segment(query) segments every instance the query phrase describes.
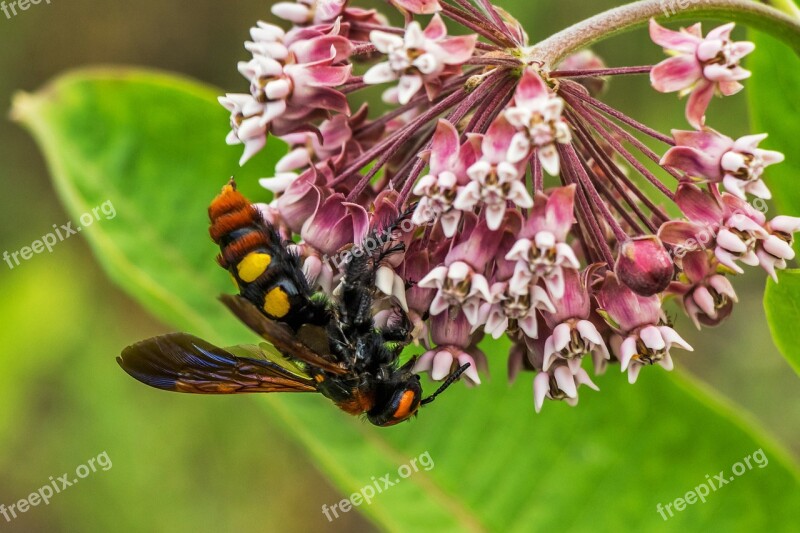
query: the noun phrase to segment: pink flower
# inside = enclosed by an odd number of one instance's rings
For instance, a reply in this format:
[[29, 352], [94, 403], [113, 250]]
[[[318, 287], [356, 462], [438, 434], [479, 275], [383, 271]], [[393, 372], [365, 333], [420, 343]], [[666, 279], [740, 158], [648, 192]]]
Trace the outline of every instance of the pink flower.
[[521, 292], [523, 288], [542, 279], [553, 299], [560, 299], [564, 294], [564, 269], [578, 269], [580, 264], [571, 247], [565, 242], [573, 223], [573, 217], [575, 186], [555, 188], [548, 197], [542, 193], [537, 194], [535, 204], [521, 233], [520, 238], [504, 258], [517, 263], [511, 283], [517, 292]]
[[428, 351], [416, 361], [413, 371], [417, 373], [428, 372], [433, 380], [441, 380], [462, 365], [469, 363], [469, 367], [464, 374], [470, 384], [477, 385], [481, 383], [478, 370], [486, 370], [486, 358], [483, 352], [476, 347], [471, 332], [472, 328], [464, 313], [459, 311], [447, 311], [433, 317], [431, 321], [431, 336], [433, 344], [438, 347]]
[[679, 91], [692, 94], [687, 104], [686, 117], [692, 126], [699, 128], [703, 126], [705, 112], [716, 90], [723, 95], [729, 96], [739, 92], [743, 87], [739, 81], [750, 77], [751, 73], [740, 66], [740, 60], [754, 50], [755, 46], [752, 42], [732, 42], [729, 37], [735, 25], [732, 23], [721, 26], [713, 30], [703, 39], [700, 23], [676, 32], [666, 29], [651, 19], [650, 24], [650, 33], [652, 40], [674, 56], [655, 66], [651, 72], [651, 83], [656, 90], [666, 93]]
[[756, 148], [758, 144], [766, 138], [766, 134], [745, 136], [736, 141], [713, 130], [707, 129], [699, 132], [674, 130], [672, 133], [677, 145], [669, 150], [661, 160], [661, 164], [684, 171], [689, 177], [715, 183], [722, 182], [727, 191], [744, 200], [747, 192], [759, 198], [769, 199], [772, 195], [761, 179], [766, 166], [784, 161], [783, 153]]
[[543, 349], [542, 369], [547, 371], [556, 360], [566, 361], [572, 373], [578, 372], [584, 355], [591, 354], [596, 374], [602, 373], [610, 355], [600, 332], [590, 320], [592, 313], [591, 299], [588, 284], [594, 269], [590, 268], [581, 274], [573, 270], [564, 271], [565, 285], [564, 296], [554, 302], [555, 308], [549, 312], [543, 311], [542, 315], [552, 333], [546, 339]]
[[545, 171], [554, 176], [560, 173], [560, 160], [555, 143], [566, 144], [571, 142], [570, 128], [562, 116], [565, 102], [552, 92], [536, 72], [529, 68], [524, 72], [517, 88], [514, 99], [515, 107], [509, 107], [505, 112], [505, 116], [509, 123], [518, 130], [511, 141], [508, 156], [509, 162], [516, 163], [528, 159], [532, 149], [536, 149], [538, 157]]
[[526, 286], [522, 292], [516, 292], [508, 282], [499, 282], [492, 285], [491, 290], [491, 299], [481, 311], [486, 315], [484, 331], [491, 334], [493, 338], [498, 339], [509, 330], [514, 330], [518, 328], [527, 336], [531, 338], [538, 338], [538, 310], [554, 312], [555, 309], [545, 289], [536, 285]]
[[683, 253], [701, 248], [713, 248], [716, 257], [719, 262], [739, 274], [743, 272], [736, 260], [752, 266], [760, 264], [755, 250], [759, 239], [766, 239], [769, 233], [763, 228], [766, 221], [764, 215], [745, 202], [732, 195], [724, 193], [718, 198], [692, 184], [684, 183], [679, 186], [674, 200], [690, 221], [669, 221], [664, 223], [659, 230], [658, 234], [662, 241], [677, 247], [679, 253]]
[[660, 293], [667, 288], [674, 275], [674, 264], [672, 258], [658, 237], [651, 235], [646, 235], [631, 239], [620, 244], [617, 260], [615, 266], [615, 273], [621, 281], [635, 292], [644, 296], [649, 296]]
[[332, 88], [343, 84], [350, 77], [351, 65], [341, 64], [350, 54], [352, 46], [349, 40], [337, 34], [339, 27], [333, 28], [330, 34], [288, 43], [282, 28], [259, 21], [259, 25], [251, 30], [252, 42], [247, 42], [245, 46], [253, 55], [251, 61], [239, 63], [239, 70], [250, 82], [250, 95], [230, 94], [218, 100], [231, 112], [232, 131], [227, 140], [229, 144], [245, 143], [245, 149], [240, 164], [244, 163], [264, 146], [268, 132], [272, 131], [280, 135], [296, 131], [304, 121], [329, 111], [349, 113], [346, 96]]
[[480, 306], [482, 301], [491, 301], [492, 296], [486, 278], [467, 263], [462, 261], [456, 261], [446, 266], [442, 265], [435, 268], [424, 278], [418, 283], [421, 288], [436, 288], [437, 292], [430, 306], [430, 315], [436, 316], [451, 308], [462, 309], [470, 324], [474, 326], [478, 324]]
[[411, 13], [421, 15], [437, 13], [442, 10], [438, 0], [390, 0], [390, 2], [398, 7]]
[[275, 167], [276, 173], [275, 177], [263, 178], [259, 180], [261, 186], [275, 193], [284, 192], [295, 180], [298, 176], [298, 172], [303, 173], [310, 165], [327, 163], [335, 157], [343, 154], [352, 138], [352, 131], [347, 117], [343, 115], [337, 115], [330, 119], [322, 122], [319, 129], [322, 139], [317, 135], [307, 132], [301, 132], [284, 135], [281, 139], [291, 146], [290, 151], [278, 161]]
[[718, 325], [732, 313], [733, 304], [737, 302], [738, 298], [732, 285], [728, 279], [722, 275], [716, 273], [716, 263], [711, 261], [706, 251], [694, 251], [685, 255], [682, 259], [682, 268], [688, 283], [684, 284], [674, 283], [670, 288], [669, 292], [680, 295], [682, 304], [687, 314], [699, 330], [702, 325], [711, 326]]
[[777, 216], [766, 224], [767, 237], [759, 241], [756, 251], [759, 263], [776, 282], [778, 281], [776, 269], [786, 269], [786, 261], [794, 259], [795, 255], [793, 247], [794, 239], [793, 234], [800, 230], [800, 218], [787, 216]]
[[541, 411], [545, 398], [553, 400], [565, 400], [568, 405], [575, 406], [578, 402], [578, 389], [579, 385], [585, 385], [594, 390], [599, 391], [597, 385], [593, 383], [587, 372], [580, 367], [574, 373], [565, 362], [559, 362], [546, 371], [539, 372], [534, 379], [533, 385], [534, 395], [534, 404], [537, 414]]
[[314, 214], [320, 207], [322, 200], [323, 188], [318, 185], [318, 173], [312, 168], [296, 179], [292, 179], [284, 192], [277, 200], [277, 207], [285, 223], [296, 233], [300, 233], [302, 227]]
[[336, 274], [330, 264], [321, 255], [317, 249], [305, 243], [293, 244], [288, 246], [289, 251], [299, 257], [302, 262], [302, 270], [311, 287], [329, 293], [333, 290]]
[[228, 145], [245, 144], [245, 150], [240, 160], [240, 165], [242, 165], [265, 146], [267, 135], [267, 128], [264, 124], [264, 117], [273, 118], [281, 113], [282, 109], [279, 105], [268, 111], [265, 105], [260, 103], [249, 94], [236, 94], [230, 93], [223, 97], [219, 97], [219, 101], [231, 114], [230, 122], [232, 130], [227, 136], [226, 141]]
[[349, 0], [297, 0], [294, 2], [289, 2], [285, 1], [276, 3], [272, 6], [271, 11], [275, 16], [291, 22], [298, 25], [331, 23], [344, 13]]
[[420, 373], [429, 372], [431, 378], [435, 381], [440, 381], [444, 379], [452, 372], [464, 364], [470, 364], [469, 368], [463, 374], [468, 384], [473, 385], [480, 385], [481, 382], [475, 357], [462, 349], [453, 346], [445, 345], [427, 351], [417, 360], [413, 369], [414, 373]]
[[369, 218], [366, 211], [362, 206], [346, 201], [344, 196], [339, 193], [334, 193], [326, 198], [313, 215], [302, 227], [301, 235], [305, 242], [326, 254], [333, 255], [348, 244], [361, 243], [366, 235], [369, 227]]
[[612, 340], [612, 348], [620, 361], [622, 371], [628, 371], [629, 383], [635, 383], [642, 366], [658, 364], [667, 370], [672, 370], [673, 364], [670, 354], [673, 345], [693, 352], [692, 347], [682, 339], [674, 329], [663, 324], [663, 316], [660, 299], [656, 296], [647, 297], [638, 295], [621, 283], [613, 273], [607, 273], [602, 285], [596, 296], [598, 302], [609, 323], [616, 333]]
[[404, 37], [378, 30], [374, 31], [370, 34], [370, 40], [380, 52], [387, 55], [387, 61], [376, 64], [365, 73], [364, 82], [368, 84], [379, 84], [399, 80], [398, 102], [405, 105], [424, 85], [431, 100], [437, 95], [443, 80], [459, 70], [461, 65], [472, 56], [477, 40], [477, 35], [446, 38], [446, 28], [440, 16], [436, 14], [424, 31], [418, 21], [409, 22]]
[[413, 223], [420, 225], [440, 221], [445, 237], [451, 237], [455, 234], [463, 212], [453, 207], [460, 187], [468, 181], [466, 169], [475, 162], [478, 150], [474, 140], [468, 140], [463, 146], [459, 146], [459, 135], [454, 126], [446, 120], [440, 120], [432, 140], [432, 145], [429, 154], [429, 173], [419, 180], [412, 192], [420, 198], [412, 218]]
[[513, 129], [505, 119], [500, 118], [491, 127], [482, 141], [482, 157], [466, 170], [471, 181], [461, 189], [453, 204], [455, 208], [464, 211], [470, 211], [480, 204], [484, 205], [485, 216], [489, 229], [494, 230], [499, 228], [506, 212], [508, 201], [522, 208], [529, 208], [533, 206], [533, 201], [524, 184], [524, 174], [519, 165], [508, 162], [506, 149], [508, 141], [513, 134]]

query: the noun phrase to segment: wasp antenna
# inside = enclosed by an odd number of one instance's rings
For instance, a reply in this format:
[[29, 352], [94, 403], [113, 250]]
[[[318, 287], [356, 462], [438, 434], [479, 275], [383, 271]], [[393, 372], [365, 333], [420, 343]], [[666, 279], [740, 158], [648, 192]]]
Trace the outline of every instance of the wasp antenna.
[[422, 400], [420, 405], [425, 405], [434, 401], [436, 397], [444, 391], [451, 385], [458, 380], [462, 373], [466, 371], [469, 367], [471, 363], [466, 363], [460, 367], [449, 375], [445, 380], [441, 386], [433, 394], [426, 398]]

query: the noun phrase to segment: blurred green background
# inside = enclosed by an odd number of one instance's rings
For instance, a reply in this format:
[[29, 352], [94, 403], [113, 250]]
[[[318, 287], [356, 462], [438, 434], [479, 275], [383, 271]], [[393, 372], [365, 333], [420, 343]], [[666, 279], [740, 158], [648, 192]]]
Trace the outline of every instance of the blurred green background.
[[[143, 394], [142, 387], [119, 370], [114, 360], [121, 348], [139, 339], [168, 331], [107, 280], [80, 234], [12, 270], [0, 263], [0, 503], [12, 504], [47, 482], [106, 451], [114, 467], [90, 475], [80, 484], [8, 524], [0, 517], [0, 531], [191, 531], [204, 530], [309, 531], [373, 531], [374, 526], [352, 511], [330, 525], [320, 511], [321, 503], [334, 503], [342, 498], [297, 446], [264, 420], [258, 397], [201, 399], [179, 395]], [[133, 64], [179, 72], [232, 91], [244, 90], [244, 81], [236, 71], [236, 61], [245, 58], [242, 44], [255, 20], [269, 18], [269, 2], [246, 0], [230, 3], [207, 0], [71, 1], [52, 0], [51, 4], [40, 3], [10, 20], [0, 13], [0, 101], [7, 110], [14, 92], [35, 90], [65, 69], [94, 64]], [[772, 345], [761, 306], [764, 274], [754, 271], [736, 284], [742, 301], [729, 322], [698, 336], [683, 317], [679, 322], [696, 352], [678, 357], [678, 362], [756, 417], [796, 455], [800, 457], [800, 411], [796, 377]], [[42, 158], [29, 135], [11, 121], [0, 121], [0, 251], [16, 251], [69, 219], [55, 195]], [[662, 131], [683, 124], [683, 102], [649, 90], [646, 78], [615, 79], [604, 100]], [[569, 0], [539, 2], [534, 17], [526, 7], [531, 0], [504, 0], [499, 3], [523, 21], [534, 41], [618, 2]], [[596, 48], [609, 65], [651, 64], [664, 56], [640, 31], [611, 40]], [[745, 96], [740, 94], [711, 109], [710, 120], [732, 137], [749, 133]], [[497, 360], [493, 367], [495, 379], [502, 379], [504, 362]]]

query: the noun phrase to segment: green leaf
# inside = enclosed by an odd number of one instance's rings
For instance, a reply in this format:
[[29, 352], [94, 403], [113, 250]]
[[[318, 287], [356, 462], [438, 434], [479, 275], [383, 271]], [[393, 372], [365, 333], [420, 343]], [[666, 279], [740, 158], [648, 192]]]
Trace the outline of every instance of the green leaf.
[[779, 284], [769, 278], [764, 298], [764, 305], [773, 341], [795, 371], [800, 375], [800, 345], [798, 341], [797, 328], [800, 323], [800, 270], [779, 271]]
[[767, 0], [766, 4], [767, 3], [779, 10], [795, 18], [800, 20], [800, 9], [794, 0]]
[[[239, 400], [258, 402], [291, 435], [299, 440], [317, 464], [346, 495], [377, 485], [383, 491], [358, 508], [383, 528], [394, 531], [499, 531], [628, 529], [704, 531], [709, 530], [788, 529], [800, 504], [797, 469], [790, 456], [730, 406], [706, 393], [680, 374], [668, 375], [658, 367], [644, 370], [637, 386], [628, 385], [624, 376], [613, 370], [598, 380], [602, 393], [583, 389], [578, 409], [550, 401], [540, 416], [533, 414], [530, 374], [508, 387], [502, 374], [509, 345], [501, 342], [484, 344], [496, 376], [478, 389], [456, 386], [410, 423], [381, 430], [338, 411], [326, 399], [313, 395], [273, 395]], [[135, 298], [171, 324], [218, 342], [250, 342], [254, 339], [226, 315], [215, 301], [216, 293], [230, 290], [226, 274], [213, 263], [214, 250], [207, 236], [205, 206], [235, 166], [238, 153], [223, 144], [228, 119], [213, 99], [218, 91], [190, 82], [142, 71], [78, 72], [60, 79], [36, 95], [20, 97], [14, 112], [40, 143], [66, 207], [76, 216], [108, 199], [113, 201], [119, 216], [103, 222], [86, 235], [107, 271]], [[769, 463], [765, 469], [754, 466], [723, 489], [665, 521], [655, 507], [669, 504], [722, 470], [729, 476], [733, 465], [763, 448]], [[267, 175], [279, 148], [273, 145], [265, 158], [248, 165], [239, 180], [243, 187], [256, 180], [252, 167]], [[268, 461], [269, 443], [256, 442], [246, 460]], [[418, 471], [401, 480], [402, 467], [414, 460]], [[339, 502], [317, 502], [330, 508]], [[395, 485], [384, 488], [383, 477]]]
[[[232, 175], [236, 175], [246, 193], [258, 191], [256, 167], [271, 169], [286, 146], [276, 139], [244, 170], [236, 162], [242, 147], [226, 147], [224, 141], [227, 129], [227, 113], [219, 104], [209, 105], [210, 90], [187, 80], [159, 74], [123, 70], [109, 71], [96, 70], [68, 75], [36, 96], [20, 94], [15, 99], [12, 115], [25, 123], [38, 137], [50, 165], [57, 190], [76, 218], [109, 201], [117, 214], [111, 219], [98, 221], [87, 234], [96, 256], [116, 282], [133, 295], [148, 294], [141, 302], [163, 320], [198, 332], [219, 330], [229, 333], [226, 342], [245, 333], [213, 297], [232, 288], [231, 280], [219, 271], [211, 275], [217, 250], [207, 237], [207, 205]], [[260, 200], [269, 200], [262, 188]], [[138, 90], [144, 84], [149, 90]]]
[[780, 215], [800, 216], [800, 188], [797, 181], [800, 176], [800, 157], [797, 140], [800, 135], [800, 124], [796, 119], [800, 114], [800, 102], [796, 96], [800, 86], [800, 58], [789, 48], [769, 36], [752, 31], [749, 39], [756, 43], [756, 51], [749, 56], [747, 66], [753, 73], [751, 79], [747, 80], [747, 92], [750, 108], [753, 133], [769, 133], [769, 138], [762, 143], [764, 148], [780, 151], [786, 155], [785, 161], [766, 170], [764, 179], [773, 194], [775, 206]]
[[[756, 32], [751, 32], [750, 39], [758, 46], [746, 66], [754, 73], [748, 83], [751, 118], [754, 133], [769, 132], [769, 138], [762, 144], [766, 148], [783, 152], [787, 157], [783, 163], [769, 167], [765, 175], [765, 181], [772, 192], [776, 213], [769, 216], [782, 215], [800, 216], [800, 188], [797, 181], [800, 176], [800, 154], [797, 149], [797, 139], [800, 134], [800, 123], [786, 118], [800, 116], [800, 103], [796, 97], [800, 84], [800, 59], [792, 50], [769, 36]], [[791, 318], [798, 318], [797, 300], [800, 295], [797, 271], [779, 274], [780, 284], [769, 279], [764, 300], [768, 320], [774, 342], [795, 370], [800, 374], [800, 348], [797, 343], [796, 324]], [[795, 249], [800, 251], [800, 245], [795, 242]]]

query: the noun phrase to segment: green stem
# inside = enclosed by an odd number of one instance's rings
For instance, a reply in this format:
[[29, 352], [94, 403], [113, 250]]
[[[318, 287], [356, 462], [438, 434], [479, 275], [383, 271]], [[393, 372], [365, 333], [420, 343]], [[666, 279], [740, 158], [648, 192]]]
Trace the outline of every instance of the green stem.
[[764, 2], [783, 12], [797, 19], [800, 19], [800, 9], [797, 5], [794, 0], [767, 0]]
[[[551, 69], [567, 56], [604, 39], [646, 25], [650, 18], [671, 21], [695, 19], [702, 17], [717, 18], [735, 22], [740, 22], [771, 34], [785, 41], [800, 55], [800, 21], [776, 8], [748, 0], [696, 0], [684, 8], [680, 8], [678, 0], [644, 0], [615, 8], [580, 22], [540, 42], [526, 51], [527, 59], [531, 62], [539, 62], [544, 69]], [[785, 4], [788, 0], [771, 0]]]

